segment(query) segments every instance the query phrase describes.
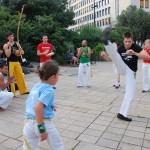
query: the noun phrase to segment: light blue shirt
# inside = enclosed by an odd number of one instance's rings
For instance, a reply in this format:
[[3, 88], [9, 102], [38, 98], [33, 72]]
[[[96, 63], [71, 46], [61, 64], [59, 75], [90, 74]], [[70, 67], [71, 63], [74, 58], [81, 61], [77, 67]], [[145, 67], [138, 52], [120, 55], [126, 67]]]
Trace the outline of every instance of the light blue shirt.
[[35, 107], [38, 101], [39, 101], [45, 105], [44, 109], [43, 110], [44, 118], [53, 118], [54, 116], [54, 91], [53, 86], [45, 83], [39, 82], [41, 83], [36, 84], [32, 89], [33, 90], [31, 90], [26, 102], [26, 109], [25, 118], [28, 119], [35, 119]]

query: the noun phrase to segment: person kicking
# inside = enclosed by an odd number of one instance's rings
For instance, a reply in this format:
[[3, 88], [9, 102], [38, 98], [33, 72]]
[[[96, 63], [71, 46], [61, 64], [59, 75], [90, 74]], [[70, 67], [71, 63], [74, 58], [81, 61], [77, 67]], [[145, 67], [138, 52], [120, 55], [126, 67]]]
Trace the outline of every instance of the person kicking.
[[124, 33], [123, 38], [123, 46], [120, 47], [117, 53], [117, 48], [116, 44], [112, 44], [110, 40], [109, 42], [109, 35], [111, 31], [111, 29], [112, 28], [108, 27], [104, 29], [102, 33], [102, 37], [101, 39], [104, 44], [105, 44], [105, 48], [111, 59], [117, 68], [121, 75], [125, 76], [125, 95], [121, 106], [120, 111], [117, 115], [117, 118], [127, 121], [132, 121], [132, 118], [127, 117], [130, 104], [135, 94], [136, 84], [136, 74], [138, 62], [138, 58], [145, 59], [150, 59], [150, 56], [138, 45], [134, 43], [133, 42], [133, 35], [129, 32]]

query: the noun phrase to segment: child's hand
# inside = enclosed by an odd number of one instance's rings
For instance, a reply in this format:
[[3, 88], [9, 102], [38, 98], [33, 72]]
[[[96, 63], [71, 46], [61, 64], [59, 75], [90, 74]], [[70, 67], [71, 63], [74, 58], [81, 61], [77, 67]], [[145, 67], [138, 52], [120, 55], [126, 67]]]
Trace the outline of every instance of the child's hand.
[[46, 140], [48, 137], [48, 133], [46, 132], [42, 133], [40, 133], [39, 141], [41, 142], [42, 141]]
[[56, 112], [57, 111], [57, 107], [55, 105], [54, 107], [54, 111]]

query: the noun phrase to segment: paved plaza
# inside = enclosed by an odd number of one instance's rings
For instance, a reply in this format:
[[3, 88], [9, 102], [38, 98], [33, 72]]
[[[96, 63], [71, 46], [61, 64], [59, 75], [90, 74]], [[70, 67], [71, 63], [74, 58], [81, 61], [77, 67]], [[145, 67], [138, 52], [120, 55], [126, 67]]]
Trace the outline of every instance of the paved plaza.
[[[111, 62], [99, 62], [91, 66], [93, 74], [92, 81], [92, 88], [87, 88], [84, 80], [84, 88], [77, 88], [77, 73], [78, 67], [60, 67], [60, 75], [58, 83], [56, 84], [55, 99], [56, 104], [57, 108], [56, 116], [54, 120], [54, 123], [60, 134], [64, 142], [65, 150], [150, 150], [150, 93], [141, 93], [142, 89], [142, 72], [141, 68], [142, 62], [140, 61], [139, 65], [139, 69], [137, 73], [137, 88], [136, 95], [133, 100], [130, 108], [129, 115], [134, 120], [130, 122], [121, 121], [115, 117], [118, 112], [123, 99], [124, 93], [124, 79], [125, 78], [121, 77], [121, 87], [116, 90], [113, 86], [113, 71]], [[27, 95], [20, 96], [19, 92], [6, 111], [0, 113], [0, 150], [22, 150], [22, 132], [24, 117], [25, 107], [25, 103]], [[40, 81], [36, 73], [31, 73], [25, 76], [26, 84], [29, 90], [36, 83]], [[38, 146], [38, 150], [48, 150], [47, 142], [41, 142]]]

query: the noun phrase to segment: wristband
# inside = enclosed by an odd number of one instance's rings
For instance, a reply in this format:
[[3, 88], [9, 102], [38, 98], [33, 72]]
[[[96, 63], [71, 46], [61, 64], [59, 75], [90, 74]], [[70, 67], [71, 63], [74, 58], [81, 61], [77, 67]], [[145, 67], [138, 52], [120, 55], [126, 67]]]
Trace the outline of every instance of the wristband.
[[44, 123], [43, 123], [39, 125], [37, 125], [39, 133], [44, 133], [46, 130]]

